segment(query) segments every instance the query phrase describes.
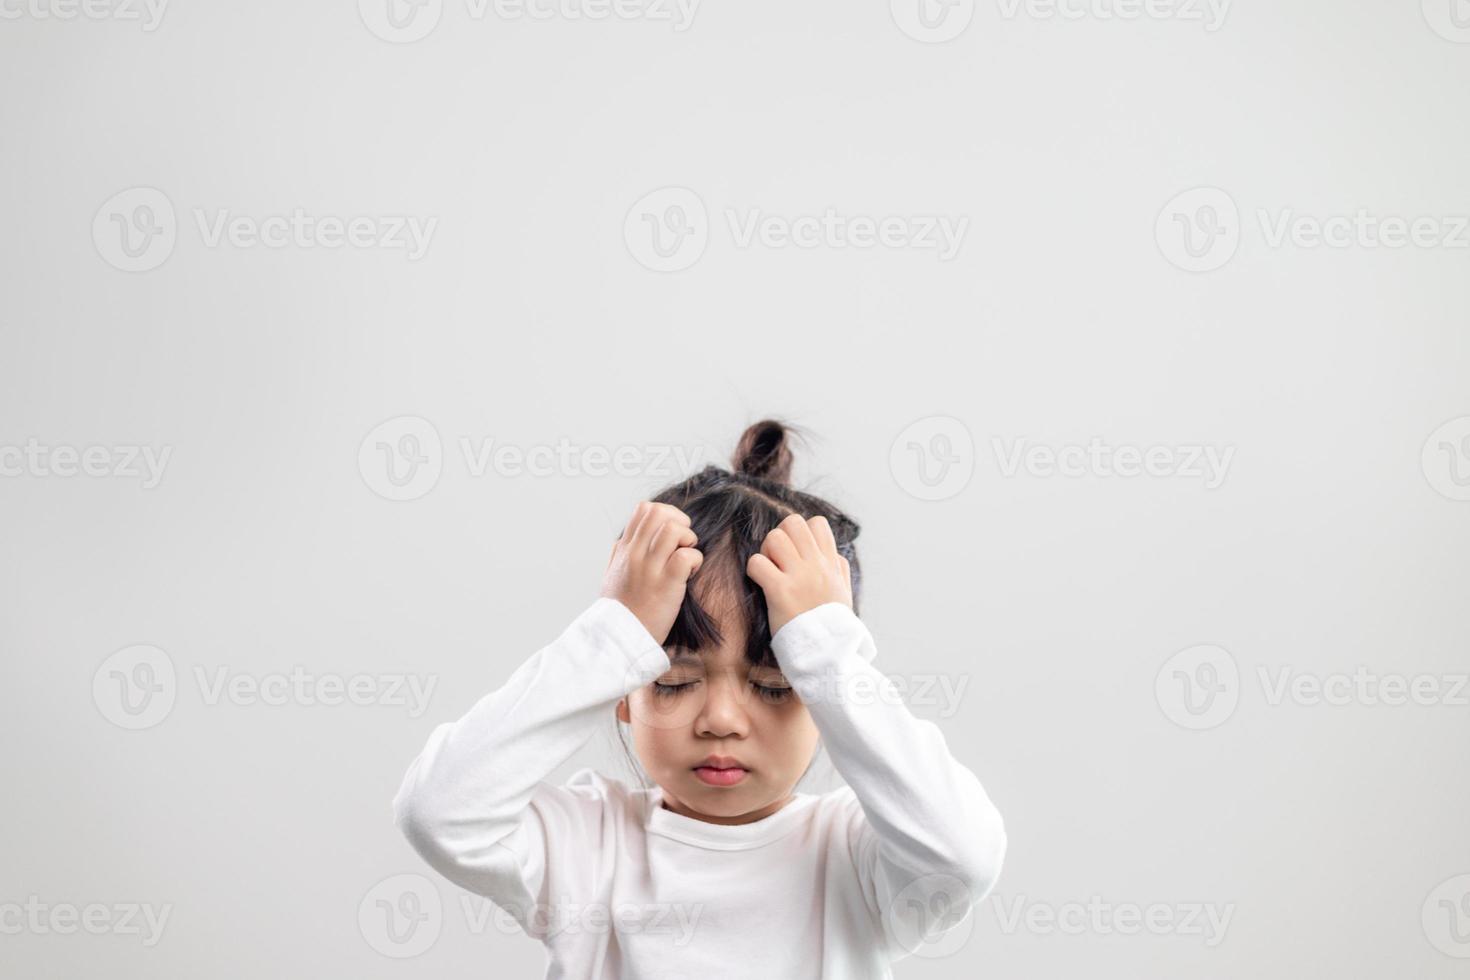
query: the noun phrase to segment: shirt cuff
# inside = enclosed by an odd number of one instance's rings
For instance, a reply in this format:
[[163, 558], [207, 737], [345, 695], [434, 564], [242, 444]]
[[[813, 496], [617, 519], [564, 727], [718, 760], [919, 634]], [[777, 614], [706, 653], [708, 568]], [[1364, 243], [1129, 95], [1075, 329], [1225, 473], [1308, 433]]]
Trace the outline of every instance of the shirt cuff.
[[630, 690], [648, 683], [670, 669], [671, 662], [667, 653], [632, 611], [619, 601], [609, 597], [599, 597], [578, 618], [576, 626], [592, 642], [605, 647], [610, 644], [622, 654], [627, 664], [626, 686]]
[[876, 654], [876, 647], [866, 626], [846, 604], [834, 601], [817, 606], [798, 615], [782, 626], [772, 638], [772, 647], [780, 663], [798, 670], [812, 666], [826, 655], [846, 650], [854, 651], [866, 662], [872, 662]]

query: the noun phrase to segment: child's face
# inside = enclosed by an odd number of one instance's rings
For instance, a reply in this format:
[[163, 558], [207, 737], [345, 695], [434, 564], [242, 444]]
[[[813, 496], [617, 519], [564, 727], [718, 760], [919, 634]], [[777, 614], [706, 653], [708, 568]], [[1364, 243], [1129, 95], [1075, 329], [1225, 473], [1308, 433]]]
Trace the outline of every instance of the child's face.
[[[737, 617], [718, 616], [723, 641], [719, 648], [708, 647], [696, 653], [671, 651], [672, 667], [652, 684], [634, 691], [618, 708], [618, 719], [632, 725], [635, 750], [644, 769], [663, 791], [666, 804], [678, 813], [719, 823], [742, 823], [762, 818], [783, 806], [813, 758], [819, 734], [809, 713], [778, 669], [751, 666], [744, 658], [745, 638]], [[710, 756], [726, 757], [715, 765], [739, 767], [722, 772], [704, 766]]]

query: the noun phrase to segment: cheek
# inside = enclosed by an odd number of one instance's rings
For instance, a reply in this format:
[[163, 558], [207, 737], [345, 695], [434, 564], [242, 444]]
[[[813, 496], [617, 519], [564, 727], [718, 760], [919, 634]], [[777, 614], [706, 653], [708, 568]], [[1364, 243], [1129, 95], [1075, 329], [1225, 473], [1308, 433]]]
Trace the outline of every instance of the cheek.
[[634, 746], [645, 769], [652, 771], [659, 769], [688, 754], [687, 748], [690, 720], [672, 718], [671, 713], [652, 696], [640, 694], [629, 701]]
[[633, 693], [628, 700], [631, 723], [635, 731], [646, 730], [653, 737], [666, 733], [689, 729], [694, 723], [699, 713], [703, 698], [697, 694], [683, 694], [670, 697], [656, 695], [647, 687]]
[[819, 736], [819, 732], [807, 708], [799, 703], [770, 707], [762, 717], [763, 741], [782, 759], [783, 763], [799, 771], [807, 766], [815, 750]]

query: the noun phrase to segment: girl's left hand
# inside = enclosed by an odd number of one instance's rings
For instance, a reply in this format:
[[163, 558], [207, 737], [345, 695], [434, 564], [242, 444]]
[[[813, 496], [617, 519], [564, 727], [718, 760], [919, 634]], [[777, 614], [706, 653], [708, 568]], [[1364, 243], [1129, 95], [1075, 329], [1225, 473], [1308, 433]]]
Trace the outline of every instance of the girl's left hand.
[[826, 518], [819, 515], [808, 520], [792, 513], [765, 537], [759, 554], [751, 555], [746, 572], [763, 590], [767, 605], [770, 630], [772, 637], [789, 621], [804, 612], [830, 602], [840, 602], [852, 609], [851, 573], [847, 559], [838, 553], [834, 535]]

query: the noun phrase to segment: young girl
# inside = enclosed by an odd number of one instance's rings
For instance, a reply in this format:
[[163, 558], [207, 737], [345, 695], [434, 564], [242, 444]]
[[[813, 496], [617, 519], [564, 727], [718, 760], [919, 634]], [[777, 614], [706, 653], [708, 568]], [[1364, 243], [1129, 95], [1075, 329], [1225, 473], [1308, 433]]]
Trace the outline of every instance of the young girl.
[[[891, 976], [888, 965], [961, 921], [997, 880], [1007, 842], [1001, 818], [974, 774], [952, 757], [937, 726], [913, 717], [876, 666], [874, 639], [855, 613], [860, 574], [853, 542], [859, 527], [827, 503], [788, 487], [791, 458], [783, 425], [767, 420], [746, 430], [730, 472], [711, 466], [638, 507], [611, 551], [601, 595], [560, 634], [456, 722], [439, 725], [407, 772], [393, 805], [398, 824], [422, 857], [449, 880], [502, 906], [548, 948], [550, 978], [879, 978]], [[611, 714], [630, 731], [639, 761], [656, 786], [635, 789], [584, 768], [559, 787], [546, 781]], [[794, 791], [821, 742], [847, 787], [820, 796]]]

